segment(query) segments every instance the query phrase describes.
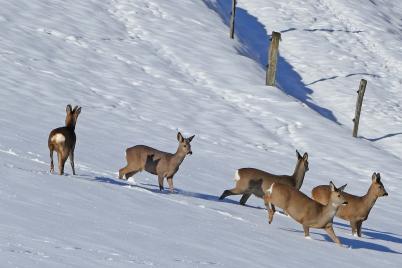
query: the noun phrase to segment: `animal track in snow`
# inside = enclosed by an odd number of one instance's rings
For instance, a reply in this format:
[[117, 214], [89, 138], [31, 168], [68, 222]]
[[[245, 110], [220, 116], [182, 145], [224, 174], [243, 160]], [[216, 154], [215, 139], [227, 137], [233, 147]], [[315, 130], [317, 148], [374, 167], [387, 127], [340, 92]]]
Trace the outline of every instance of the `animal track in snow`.
[[39, 28], [38, 27], [37, 32], [42, 33], [44, 33], [55, 37], [63, 40], [68, 43], [70, 43], [78, 46], [80, 47], [87, 48], [90, 46], [85, 42], [84, 42], [82, 37], [69, 35], [63, 33], [56, 30], [51, 29]]

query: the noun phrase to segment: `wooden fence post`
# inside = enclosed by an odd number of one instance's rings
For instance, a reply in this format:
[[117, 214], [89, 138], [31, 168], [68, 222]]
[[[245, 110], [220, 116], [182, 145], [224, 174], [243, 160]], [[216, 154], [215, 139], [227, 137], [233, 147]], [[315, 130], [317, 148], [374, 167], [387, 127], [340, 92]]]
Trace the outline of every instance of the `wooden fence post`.
[[367, 82], [365, 79], [361, 79], [359, 87], [359, 88], [358, 92], [357, 90], [358, 96], [356, 104], [355, 116], [353, 120], [354, 124], [353, 133], [353, 137], [357, 137], [359, 123], [361, 110], [363, 99], [367, 83]]
[[269, 54], [268, 63], [266, 74], [266, 85], [271, 86], [275, 86], [275, 81], [277, 64], [278, 56], [279, 41], [281, 40], [281, 34], [278, 32], [272, 32], [271, 42], [269, 50]]
[[233, 39], [234, 39], [235, 18], [236, 8], [237, 0], [232, 0], [232, 8], [230, 22], [230, 38]]

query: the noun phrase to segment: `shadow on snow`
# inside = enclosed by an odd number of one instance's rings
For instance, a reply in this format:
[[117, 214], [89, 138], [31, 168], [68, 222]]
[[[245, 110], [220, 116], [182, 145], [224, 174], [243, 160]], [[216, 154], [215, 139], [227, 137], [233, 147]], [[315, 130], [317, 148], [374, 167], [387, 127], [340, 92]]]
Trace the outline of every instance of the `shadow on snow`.
[[[362, 240], [361, 238], [357, 239], [353, 238], [353, 239], [348, 238], [337, 235], [343, 245], [347, 246], [353, 249], [367, 249], [381, 252], [397, 254], [402, 254], [400, 252], [393, 250], [386, 246], [367, 241]], [[310, 231], [310, 234], [319, 235], [325, 240], [318, 240], [320, 241], [324, 241], [333, 242], [331, 238], [326, 234], [319, 233]], [[300, 230], [285, 228], [279, 228], [286, 231], [288, 231], [298, 233], [299, 233], [304, 236], [304, 232]]]
[[[245, 10], [241, 8], [237, 8], [236, 11], [235, 32], [237, 37], [244, 46], [244, 47], [238, 49], [239, 53], [256, 61], [265, 69], [268, 61], [268, 49], [270, 37], [267, 32], [263, 24], [258, 21], [258, 19], [250, 14]], [[314, 93], [312, 89], [308, 87], [302, 80], [302, 78], [294, 69], [292, 65], [287, 62], [285, 58], [279, 55], [278, 62], [277, 83], [277, 87], [287, 94], [292, 96], [305, 104], [310, 108], [326, 118], [338, 124], [340, 124], [332, 111], [313, 102], [310, 96]], [[225, 24], [228, 24], [231, 7], [231, 1], [216, 0], [215, 2], [208, 0], [203, 0], [206, 5], [220, 15]]]
[[[235, 204], [239, 205], [239, 202], [229, 199], [219, 200], [219, 196], [202, 193], [183, 190], [176, 187], [173, 194], [166, 190], [160, 191], [159, 186], [154, 184], [144, 183], [131, 184], [126, 181], [111, 178], [103, 176], [96, 176], [93, 181], [111, 184], [119, 186], [126, 186], [143, 189], [153, 193], [163, 194], [167, 195], [171, 194], [174, 195], [178, 195], [210, 201], [219, 202], [224, 203]], [[264, 208], [245, 204], [245, 207], [253, 208], [258, 209], [266, 209]]]

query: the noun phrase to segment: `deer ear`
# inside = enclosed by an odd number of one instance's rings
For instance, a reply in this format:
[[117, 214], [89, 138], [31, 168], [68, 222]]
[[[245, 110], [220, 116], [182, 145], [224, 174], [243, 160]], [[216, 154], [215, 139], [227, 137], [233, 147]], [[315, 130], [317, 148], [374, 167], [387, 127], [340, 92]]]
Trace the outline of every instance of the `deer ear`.
[[195, 136], [194, 134], [193, 136], [189, 137], [188, 140], [190, 143], [192, 141]]
[[333, 192], [336, 190], [336, 186], [334, 185], [332, 181], [331, 180], [329, 185], [332, 193]]
[[377, 173], [374, 172], [372, 176], [372, 182], [376, 182], [377, 180]]
[[305, 160], [308, 160], [308, 155], [306, 151], [303, 156], [304, 161]]
[[345, 184], [337, 189], [342, 192], [343, 192], [345, 188], [347, 185], [348, 184]]
[[177, 139], [179, 142], [183, 142], [184, 139], [181, 133], [179, 131], [177, 135]]
[[66, 107], [66, 113], [71, 113], [72, 111], [72, 107], [69, 103]]
[[296, 154], [298, 159], [301, 159], [302, 157], [298, 151], [299, 150], [296, 150]]
[[376, 176], [376, 182], [379, 183], [381, 182], [381, 177], [380, 173], [377, 173]]
[[74, 112], [77, 117], [81, 112], [81, 107], [76, 106], [74, 109]]

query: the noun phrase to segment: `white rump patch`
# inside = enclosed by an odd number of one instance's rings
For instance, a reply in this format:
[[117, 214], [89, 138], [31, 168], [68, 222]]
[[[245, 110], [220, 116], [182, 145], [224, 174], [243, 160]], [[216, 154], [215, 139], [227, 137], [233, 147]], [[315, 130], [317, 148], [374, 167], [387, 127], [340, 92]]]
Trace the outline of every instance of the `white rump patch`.
[[239, 173], [237, 169], [234, 176], [234, 180], [237, 181], [241, 180], [240, 179]]
[[56, 142], [57, 144], [64, 143], [65, 141], [65, 136], [59, 133], [58, 133], [54, 135], [51, 140]]
[[273, 188], [273, 187], [275, 183], [272, 183], [270, 188], [266, 190], [266, 193], [271, 194], [272, 194]]

